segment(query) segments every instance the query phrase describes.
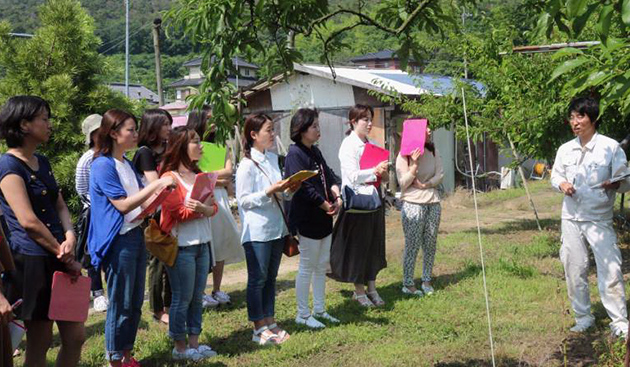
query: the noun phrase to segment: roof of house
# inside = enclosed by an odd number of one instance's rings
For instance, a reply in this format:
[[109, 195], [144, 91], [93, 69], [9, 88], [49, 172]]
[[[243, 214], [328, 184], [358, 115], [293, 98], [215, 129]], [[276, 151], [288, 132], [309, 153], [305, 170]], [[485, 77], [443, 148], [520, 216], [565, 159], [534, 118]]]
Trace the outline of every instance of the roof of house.
[[[256, 64], [250, 63], [243, 59], [239, 57], [232, 57], [232, 62], [236, 65], [238, 62], [238, 66], [255, 69], [259, 69], [259, 68]], [[184, 63], [183, 66], [187, 67], [190, 66], [200, 66], [202, 61], [202, 57], [198, 57], [193, 59], [192, 59]]]
[[[129, 98], [136, 100], [146, 100], [155, 103], [159, 103], [159, 99], [158, 94], [140, 84], [133, 84], [129, 83]], [[125, 83], [117, 82], [111, 82], [107, 84], [110, 89], [125, 94], [126, 90]]]
[[[200, 86], [203, 82], [205, 78], [185, 78], [176, 81], [168, 85], [169, 88], [186, 87], [196, 87]], [[245, 76], [239, 76], [238, 81], [238, 87], [246, 87], [257, 81], [257, 79], [253, 77]], [[235, 85], [237, 84], [237, 78], [231, 76], [227, 78], [229, 82]]]
[[[369, 53], [359, 56], [350, 59], [351, 62], [370, 61], [375, 60], [389, 60], [393, 59], [397, 60], [399, 59], [397, 55], [395, 55], [395, 51], [390, 49], [386, 49], [373, 53]], [[415, 61], [411, 56], [408, 61]]]
[[[424, 94], [430, 94], [439, 96], [452, 93], [456, 87], [455, 79], [450, 77], [431, 74], [409, 74], [401, 70], [383, 69], [372, 69], [341, 67], [334, 68], [335, 78], [328, 66], [294, 64], [295, 72], [313, 75], [362, 88], [387, 93], [391, 88], [398, 93], [410, 96], [416, 96]], [[250, 86], [243, 93], [245, 98], [267, 89], [284, 80], [286, 74], [279, 74], [269, 80], [263, 80]], [[483, 85], [476, 81], [471, 80], [467, 81], [481, 93], [485, 93]]]

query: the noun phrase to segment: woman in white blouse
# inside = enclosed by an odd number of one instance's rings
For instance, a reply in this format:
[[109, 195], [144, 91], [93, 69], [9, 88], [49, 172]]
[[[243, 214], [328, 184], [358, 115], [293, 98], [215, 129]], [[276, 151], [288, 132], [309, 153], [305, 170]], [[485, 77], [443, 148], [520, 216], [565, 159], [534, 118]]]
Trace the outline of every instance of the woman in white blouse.
[[277, 325], [275, 319], [275, 285], [285, 239], [289, 233], [284, 221], [280, 206], [281, 200], [290, 200], [292, 193], [299, 189], [300, 183], [291, 184], [287, 181], [283, 181], [278, 162], [278, 156], [268, 150], [274, 145], [274, 125], [270, 117], [263, 114], [249, 115], [245, 122], [243, 140], [245, 158], [241, 161], [236, 174], [236, 196], [239, 208], [239, 214], [243, 227], [241, 239], [245, 253], [248, 271], [247, 296], [248, 319], [254, 323], [253, 342], [260, 344], [279, 344], [289, 339], [289, 334]]
[[[378, 210], [368, 213], [351, 213], [342, 209], [334, 228], [330, 259], [331, 271], [328, 275], [333, 279], [342, 282], [354, 283], [355, 287], [353, 298], [365, 307], [381, 306], [385, 304], [376, 289], [376, 279], [378, 272], [387, 266], [385, 255], [385, 224], [384, 209], [382, 205]], [[349, 112], [350, 131], [347, 137], [343, 141], [339, 151], [339, 159], [341, 164], [342, 188], [349, 186], [355, 193], [367, 195], [377, 193], [380, 197], [379, 182], [387, 179], [388, 161], [381, 162], [374, 168], [361, 170], [359, 164], [366, 143], [370, 142], [367, 137], [372, 127], [373, 108], [363, 105], [356, 105]]]
[[[405, 239], [405, 246], [403, 256], [403, 293], [419, 296], [432, 294], [434, 291], [431, 285], [431, 276], [435, 256], [438, 231], [441, 213], [440, 197], [437, 186], [442, 182], [444, 174], [440, 157], [434, 145], [430, 140], [430, 129], [427, 129], [427, 136], [423, 155], [418, 148], [408, 156], [398, 155], [396, 163], [397, 178], [401, 188], [402, 212], [402, 222]], [[416, 260], [420, 247], [423, 252], [423, 270], [421, 291], [416, 288], [414, 281], [414, 273]]]

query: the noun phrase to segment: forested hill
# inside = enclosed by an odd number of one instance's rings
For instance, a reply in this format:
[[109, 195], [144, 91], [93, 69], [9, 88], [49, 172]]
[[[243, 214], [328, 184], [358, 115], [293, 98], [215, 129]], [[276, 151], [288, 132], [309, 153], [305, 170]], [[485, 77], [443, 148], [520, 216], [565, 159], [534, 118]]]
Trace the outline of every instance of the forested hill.
[[[95, 20], [96, 32], [103, 42], [99, 52], [107, 54], [115, 54], [124, 52], [125, 14], [124, 0], [80, 0], [81, 4]], [[135, 54], [153, 52], [151, 33], [153, 19], [159, 16], [160, 11], [168, 9], [173, 0], [131, 0], [130, 5], [130, 53]], [[43, 4], [45, 0], [0, 0], [0, 21], [4, 20], [10, 22], [14, 32], [33, 33], [38, 27], [37, 13], [39, 5]], [[168, 39], [163, 39], [162, 46], [163, 52], [170, 55], [179, 55], [188, 54], [192, 51], [191, 46], [183, 37], [172, 37]]]

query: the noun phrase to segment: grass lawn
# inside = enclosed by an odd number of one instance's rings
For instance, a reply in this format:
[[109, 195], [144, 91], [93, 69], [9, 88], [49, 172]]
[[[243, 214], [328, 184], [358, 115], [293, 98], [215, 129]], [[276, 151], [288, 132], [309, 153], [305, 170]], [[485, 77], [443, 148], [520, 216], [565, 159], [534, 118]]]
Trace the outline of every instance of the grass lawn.
[[[288, 268], [278, 278], [277, 319], [292, 335], [288, 342], [278, 347], [258, 347], [251, 342], [251, 326], [247, 321], [245, 297], [245, 274], [242, 264], [229, 266], [233, 281], [225, 287], [234, 300], [232, 306], [205, 312], [202, 339], [220, 353], [216, 358], [200, 363], [174, 363], [170, 357], [172, 346], [165, 328], [152, 321], [146, 303], [134, 353], [143, 366], [386, 366], [491, 366], [491, 359], [476, 228], [471, 196], [464, 192], [457, 192], [445, 201], [434, 274], [435, 295], [418, 299], [403, 295], [400, 291], [402, 274], [401, 257], [404, 244], [399, 212], [392, 210], [387, 217], [388, 267], [378, 276], [378, 289], [387, 304], [384, 308], [365, 310], [351, 300], [353, 286], [328, 280], [327, 286], [328, 312], [342, 320], [341, 324], [314, 331], [294, 323], [296, 304], [294, 291], [295, 259], [283, 260]], [[608, 337], [608, 320], [598, 297], [593, 273], [591, 284], [593, 304], [598, 326], [586, 335], [573, 335], [567, 330], [573, 323], [567, 299], [562, 267], [558, 259], [560, 195], [551, 190], [547, 181], [532, 183], [532, 190], [545, 231], [539, 233], [523, 189], [480, 194], [480, 214], [497, 366], [618, 366], [623, 357], [622, 343]], [[104, 314], [92, 314], [86, 325], [89, 338], [84, 347], [81, 366], [104, 366]], [[58, 338], [48, 356], [51, 366], [58, 351]], [[624, 235], [622, 247], [625, 259], [629, 259], [628, 238]], [[422, 261], [420, 255], [416, 272], [419, 279]], [[625, 263], [624, 272], [629, 273]]]

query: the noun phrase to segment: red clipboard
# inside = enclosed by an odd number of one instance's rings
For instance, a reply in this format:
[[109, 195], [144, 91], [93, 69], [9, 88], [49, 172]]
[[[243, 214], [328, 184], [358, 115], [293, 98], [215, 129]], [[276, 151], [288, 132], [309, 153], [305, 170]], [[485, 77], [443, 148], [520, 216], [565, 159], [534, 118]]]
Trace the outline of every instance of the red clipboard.
[[361, 170], [373, 168], [377, 166], [381, 162], [389, 160], [389, 151], [377, 146], [370, 143], [366, 143], [363, 153], [360, 159], [360, 168]]
[[[389, 160], [389, 151], [370, 143], [366, 143], [364, 149], [363, 153], [360, 159], [359, 165], [361, 170], [373, 168], [382, 162]], [[376, 182], [372, 183], [378, 188], [380, 185], [381, 180], [379, 177]]]
[[204, 202], [211, 195], [214, 190], [218, 178], [218, 174], [214, 172], [207, 173], [201, 173], [197, 174], [191, 191], [190, 198], [197, 201]]
[[83, 276], [79, 276], [75, 282], [72, 281], [73, 276], [57, 270], [53, 275], [50, 304], [48, 314], [48, 318], [52, 320], [78, 322], [85, 322], [88, 317], [88, 311], [90, 307], [90, 292], [91, 282], [90, 278]]
[[164, 188], [159, 191], [155, 193], [148, 199], [149, 203], [132, 221], [133, 222], [141, 220], [155, 212], [157, 209], [164, 201], [172, 191], [170, 188]]

